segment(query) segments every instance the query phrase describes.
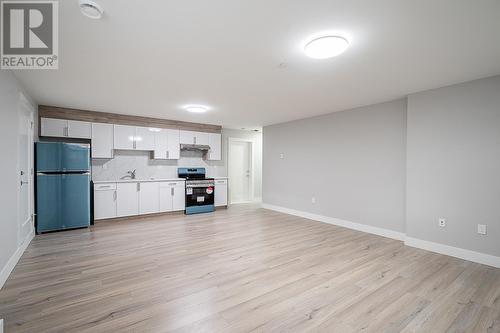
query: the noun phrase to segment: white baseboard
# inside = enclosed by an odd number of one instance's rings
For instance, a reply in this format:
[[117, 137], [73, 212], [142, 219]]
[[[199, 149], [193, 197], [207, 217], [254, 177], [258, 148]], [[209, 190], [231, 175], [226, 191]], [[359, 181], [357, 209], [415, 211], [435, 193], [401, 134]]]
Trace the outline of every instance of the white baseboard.
[[394, 239], [402, 241], [405, 239], [405, 234], [397, 231], [367, 225], [348, 221], [336, 218], [319, 215], [291, 209], [273, 205], [263, 203], [262, 208], [276, 211], [317, 221], [335, 225], [355, 230], [377, 235]]
[[35, 235], [33, 228], [32, 230], [20, 247], [17, 250], [11, 257], [3, 269], [1, 270], [0, 275], [0, 289], [2, 289], [5, 283], [18, 262], [21, 257]]
[[320, 215], [291, 209], [283, 207], [263, 203], [262, 208], [317, 221], [344, 227], [355, 230], [403, 241], [405, 245], [433, 252], [458, 258], [478, 263], [494, 267], [500, 268], [500, 257], [446, 245], [409, 237], [404, 233], [382, 228], [375, 227], [362, 224], [339, 219]]
[[456, 247], [410, 237], [407, 236], [405, 239], [405, 245], [426, 250], [470, 261], [494, 267], [500, 268], [500, 257]]

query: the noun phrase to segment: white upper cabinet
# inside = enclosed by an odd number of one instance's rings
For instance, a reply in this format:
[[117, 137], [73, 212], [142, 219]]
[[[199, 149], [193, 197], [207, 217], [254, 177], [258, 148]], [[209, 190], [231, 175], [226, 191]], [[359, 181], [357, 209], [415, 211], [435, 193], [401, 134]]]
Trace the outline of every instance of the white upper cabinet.
[[209, 160], [221, 160], [222, 158], [222, 138], [221, 134], [217, 133], [209, 133], [209, 143], [210, 149], [208, 153], [207, 158]]
[[106, 158], [108, 159], [113, 158], [114, 146], [114, 133], [114, 129], [112, 124], [96, 123], [92, 123], [92, 145], [91, 143], [92, 150], [92, 158]]
[[180, 130], [180, 144], [195, 144], [196, 136], [195, 132], [191, 131], [188, 131]]
[[155, 134], [154, 129], [149, 128], [145, 127], [139, 127], [124, 125], [114, 125], [114, 149], [125, 150], [138, 150], [151, 151], [155, 150]]
[[201, 132], [189, 131], [185, 131], [181, 130], [180, 133], [180, 143], [183, 144], [209, 145], [209, 133]]
[[114, 125], [114, 149], [127, 150], [131, 150], [135, 149], [135, 126], [119, 125]]
[[155, 140], [154, 159], [180, 159], [180, 149], [179, 134], [179, 130], [165, 129], [161, 129], [155, 133]]
[[63, 137], [72, 138], [91, 139], [91, 123], [87, 122], [69, 120], [48, 118], [41, 118], [41, 136], [52, 137]]
[[168, 146], [167, 147], [167, 159], [179, 159], [180, 157], [180, 132], [181, 131], [177, 130], [168, 129], [167, 132], [168, 141], [167, 142]]
[[155, 132], [157, 129], [150, 128], [144, 127], [136, 127], [136, 131], [135, 138], [136, 145], [135, 150], [154, 151], [155, 149]]
[[68, 122], [67, 120], [48, 118], [41, 118], [41, 124], [40, 122], [41, 132], [41, 136], [56, 137], [66, 137]]
[[79, 121], [68, 120], [68, 127], [67, 131], [68, 137], [72, 138], [91, 139], [91, 123], [87, 122]]

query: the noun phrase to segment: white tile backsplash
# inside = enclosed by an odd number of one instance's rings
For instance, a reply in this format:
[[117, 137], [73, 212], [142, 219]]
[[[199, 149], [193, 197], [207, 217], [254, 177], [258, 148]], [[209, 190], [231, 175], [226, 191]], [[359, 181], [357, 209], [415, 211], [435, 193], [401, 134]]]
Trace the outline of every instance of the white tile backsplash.
[[96, 181], [117, 180], [126, 175], [128, 171], [136, 170], [136, 179], [163, 178], [177, 178], [177, 168], [182, 167], [205, 167], [207, 170], [207, 176], [212, 177], [220, 177], [227, 176], [225, 166], [219, 162], [203, 160], [201, 152], [185, 151], [181, 151], [181, 158], [178, 160], [153, 160], [150, 152], [140, 151], [115, 151], [115, 157], [112, 159], [94, 159], [92, 162], [92, 179]]

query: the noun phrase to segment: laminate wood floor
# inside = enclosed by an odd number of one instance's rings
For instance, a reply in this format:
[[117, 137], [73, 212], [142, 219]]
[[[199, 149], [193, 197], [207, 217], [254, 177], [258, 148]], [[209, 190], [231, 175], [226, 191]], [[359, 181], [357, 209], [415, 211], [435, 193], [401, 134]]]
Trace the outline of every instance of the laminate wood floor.
[[500, 332], [500, 270], [490, 267], [404, 246], [401, 242], [258, 208], [253, 205], [241, 205], [212, 214], [188, 216], [178, 215], [132, 220], [99, 223], [90, 230], [79, 230], [36, 236], [0, 293], [0, 317], [5, 318], [6, 332], [281, 332]]

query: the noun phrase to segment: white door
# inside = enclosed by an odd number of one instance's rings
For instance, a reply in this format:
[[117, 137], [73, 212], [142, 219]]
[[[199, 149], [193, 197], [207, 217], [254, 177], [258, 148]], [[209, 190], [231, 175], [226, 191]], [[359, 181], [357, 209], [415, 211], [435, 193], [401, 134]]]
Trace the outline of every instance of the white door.
[[116, 217], [116, 200], [117, 196], [116, 191], [116, 184], [104, 184], [100, 185], [96, 185], [94, 195], [94, 217], [96, 220], [103, 219], [112, 218]]
[[41, 118], [41, 124], [40, 122], [41, 132], [41, 136], [52, 137], [67, 137], [68, 133], [67, 134], [68, 126], [68, 122], [67, 120], [48, 118]]
[[79, 121], [68, 120], [68, 128], [67, 133], [68, 137], [72, 138], [91, 139], [91, 123], [87, 122]]
[[148, 214], [157, 213], [160, 211], [159, 192], [159, 182], [144, 182], [139, 184], [139, 214]]
[[139, 215], [139, 198], [138, 194], [139, 190], [139, 184], [134, 182], [129, 183], [117, 183], [117, 215], [118, 217]]
[[229, 176], [231, 188], [230, 189], [230, 203], [239, 203], [251, 201], [251, 173], [252, 159], [251, 142], [230, 140], [229, 149], [229, 158], [228, 162], [229, 170]]
[[113, 124], [93, 123], [92, 126], [92, 141], [91, 145], [92, 149], [92, 158], [104, 158], [109, 159], [113, 158]]
[[152, 128], [142, 127], [136, 127], [136, 135], [135, 137], [136, 145], [135, 149], [139, 150], [148, 151], [154, 151], [155, 149], [155, 133], [156, 129]]
[[19, 186], [18, 227], [18, 245], [19, 247], [34, 230], [33, 217], [34, 200], [33, 173], [34, 168], [33, 163], [33, 159], [34, 153], [33, 149], [34, 145], [34, 128], [33, 108], [21, 94], [20, 101], [19, 134], [19, 139], [18, 182]]
[[119, 125], [114, 125], [114, 149], [125, 150], [133, 150], [135, 147], [135, 126]]

